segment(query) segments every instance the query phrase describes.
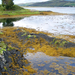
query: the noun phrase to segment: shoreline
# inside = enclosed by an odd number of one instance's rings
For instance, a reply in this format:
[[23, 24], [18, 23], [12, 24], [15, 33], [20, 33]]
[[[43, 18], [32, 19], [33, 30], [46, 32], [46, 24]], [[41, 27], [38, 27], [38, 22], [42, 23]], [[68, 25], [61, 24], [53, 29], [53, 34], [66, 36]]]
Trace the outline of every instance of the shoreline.
[[67, 15], [69, 14], [64, 14], [55, 12], [49, 11], [39, 11], [40, 14], [27, 14], [15, 15], [0, 15], [0, 19], [3, 18], [15, 18], [20, 17], [31, 16], [44, 15]]

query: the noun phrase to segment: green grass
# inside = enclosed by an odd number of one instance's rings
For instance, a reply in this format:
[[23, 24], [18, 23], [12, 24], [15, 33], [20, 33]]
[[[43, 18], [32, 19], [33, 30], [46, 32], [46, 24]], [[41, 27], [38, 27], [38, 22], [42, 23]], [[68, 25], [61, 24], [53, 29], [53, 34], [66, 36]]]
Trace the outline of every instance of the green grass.
[[13, 6], [12, 10], [5, 10], [5, 7], [4, 7], [0, 5], [0, 15], [26, 15], [24, 14], [28, 15], [39, 14], [41, 14], [37, 11], [33, 11], [35, 12], [28, 10], [30, 9], [25, 9], [19, 6], [15, 5]]

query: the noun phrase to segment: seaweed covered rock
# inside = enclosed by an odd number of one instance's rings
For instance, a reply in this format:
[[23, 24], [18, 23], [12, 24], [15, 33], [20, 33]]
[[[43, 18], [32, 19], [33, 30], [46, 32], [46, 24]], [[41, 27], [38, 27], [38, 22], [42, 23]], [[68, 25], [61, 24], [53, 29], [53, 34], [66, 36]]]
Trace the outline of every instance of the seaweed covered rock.
[[2, 75], [1, 72], [4, 65], [1, 57], [0, 58], [0, 75]]
[[[63, 39], [59, 39], [54, 37], [50, 37], [45, 34], [38, 33], [40, 34], [29, 33], [25, 35], [23, 34], [25, 33], [21, 32], [17, 34], [18, 38], [21, 40], [23, 40], [23, 42], [26, 41], [30, 40], [28, 39], [31, 38], [31, 40], [30, 41], [34, 39], [35, 38], [39, 39], [42, 38], [46, 40], [49, 44], [53, 44], [55, 46], [68, 48], [71, 47], [75, 47], [75, 43], [72, 43]], [[23, 35], [23, 36], [22, 37], [22, 35]], [[29, 36], [31, 37], [28, 37]], [[35, 36], [35, 37], [34, 38], [34, 36]]]
[[4, 28], [3, 30], [3, 34], [4, 32], [3, 36], [0, 37], [4, 37], [3, 38], [5, 42], [8, 46], [8, 47], [11, 46], [9, 47], [14, 47], [23, 53], [21, 54], [25, 54], [24, 53], [29, 51], [30, 52], [36, 52], [40, 51], [45, 53], [46, 54], [50, 56], [66, 56], [75, 57], [75, 43], [68, 41], [64, 39], [60, 39], [55, 37], [47, 36], [49, 35], [44, 34], [44, 32], [41, 32], [41, 33], [37, 31], [31, 29], [23, 28], [17, 28], [11, 27], [13, 28], [6, 28], [8, 29]]
[[[20, 74], [19, 71], [20, 68], [24, 68], [22, 67], [25, 66], [29, 65], [29, 62], [22, 56], [24, 55], [19, 52], [21, 51], [19, 51], [15, 49], [13, 50], [7, 51], [3, 51], [4, 58], [5, 62], [3, 61], [1, 57], [0, 58], [0, 75], [9, 75], [7, 74], [11, 75], [15, 74], [13, 75]], [[25, 63], [25, 59], [27, 62], [28, 63]], [[21, 73], [22, 75], [22, 72]]]

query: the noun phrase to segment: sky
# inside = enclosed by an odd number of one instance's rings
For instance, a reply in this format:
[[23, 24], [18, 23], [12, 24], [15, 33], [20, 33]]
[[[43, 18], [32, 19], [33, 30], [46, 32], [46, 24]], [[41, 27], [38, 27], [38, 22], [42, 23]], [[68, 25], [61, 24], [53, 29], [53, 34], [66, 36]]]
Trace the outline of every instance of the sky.
[[[50, 1], [48, 0], [14, 0], [14, 4], [25, 3], [36, 2], [41, 2]], [[3, 0], [0, 0], [0, 5], [1, 3], [1, 1]]]

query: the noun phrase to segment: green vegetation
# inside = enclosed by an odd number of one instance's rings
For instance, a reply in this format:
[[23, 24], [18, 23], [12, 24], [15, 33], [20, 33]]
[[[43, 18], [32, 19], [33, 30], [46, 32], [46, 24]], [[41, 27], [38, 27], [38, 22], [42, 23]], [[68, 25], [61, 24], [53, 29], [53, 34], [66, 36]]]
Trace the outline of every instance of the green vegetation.
[[75, 6], [75, 2], [73, 3], [67, 3], [63, 5], [67, 7], [68, 6]]
[[57, 48], [58, 50], [58, 47], [65, 47], [63, 46], [69, 42], [67, 41], [63, 40], [65, 41], [53, 39], [54, 40], [50, 42], [50, 46], [51, 45]]
[[14, 47], [9, 46], [7, 50], [9, 51], [15, 49]]
[[25, 30], [21, 30], [25, 33], [22, 35], [21, 36], [27, 35], [27, 32]]
[[4, 33], [0, 31], [0, 34], [2, 34]]
[[27, 34], [27, 33], [22, 34], [24, 35], [20, 35], [23, 36]]
[[2, 6], [5, 7], [6, 10], [12, 9], [14, 4], [13, 1], [14, 0], [2, 0]]
[[27, 39], [28, 38], [32, 37], [36, 38], [36, 35], [28, 35]]
[[4, 69], [7, 70], [7, 69], [4, 65]]
[[73, 7], [74, 6], [75, 8], [75, 1], [71, 1], [61, 0], [51, 0], [53, 1], [40, 2], [27, 5], [25, 4], [18, 4], [21, 6], [34, 6], [39, 7], [37, 6], [42, 7], [70, 7], [68, 6]]
[[6, 8], [1, 5], [0, 6], [0, 15], [5, 15], [3, 16], [8, 15], [8, 16], [11, 15], [28, 15], [39, 14], [40, 12], [36, 11], [34, 12], [35, 11], [31, 11], [27, 9], [22, 8], [22, 7], [15, 5], [14, 4], [12, 10], [8, 10], [7, 12]]
[[27, 33], [25, 33], [22, 35], [21, 36], [27, 35], [27, 36], [28, 40], [31, 36], [32, 37], [36, 38], [36, 35], [31, 35], [29, 34], [28, 36]]
[[3, 54], [3, 51], [6, 51], [6, 46], [4, 42], [2, 40], [0, 43], [0, 54]]
[[28, 35], [26, 31], [22, 29], [22, 31], [25, 33], [22, 35], [21, 36], [27, 35], [27, 38], [33, 37], [36, 38], [36, 35], [29, 35], [31, 34]]

